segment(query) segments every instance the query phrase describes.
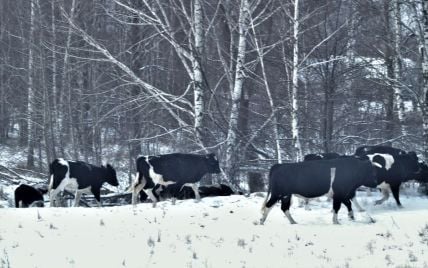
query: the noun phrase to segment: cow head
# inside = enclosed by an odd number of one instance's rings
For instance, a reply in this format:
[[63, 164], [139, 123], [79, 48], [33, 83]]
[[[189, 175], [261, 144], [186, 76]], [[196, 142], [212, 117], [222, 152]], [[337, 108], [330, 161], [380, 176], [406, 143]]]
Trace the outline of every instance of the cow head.
[[421, 162], [419, 163], [420, 169], [417, 174], [415, 178], [417, 180], [421, 182], [428, 182], [428, 166], [425, 162]]
[[405, 180], [413, 179], [417, 173], [418, 174], [421, 170], [421, 165], [415, 152], [409, 152], [408, 154], [398, 156], [403, 160], [405, 171]]
[[219, 165], [218, 159], [217, 158], [214, 153], [211, 153], [206, 155], [206, 163], [208, 167], [208, 172], [211, 173], [216, 173], [216, 174], [221, 172]]
[[106, 182], [112, 185], [113, 186], [118, 186], [119, 184], [119, 182], [118, 182], [115, 169], [109, 164], [106, 165], [107, 174], [106, 178]]

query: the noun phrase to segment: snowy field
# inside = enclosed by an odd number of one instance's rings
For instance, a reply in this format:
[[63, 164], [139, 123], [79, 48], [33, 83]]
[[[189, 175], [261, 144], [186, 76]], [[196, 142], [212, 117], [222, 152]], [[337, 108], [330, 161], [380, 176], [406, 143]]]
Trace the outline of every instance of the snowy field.
[[159, 202], [155, 209], [149, 204], [140, 204], [135, 208], [130, 205], [119, 207], [97, 208], [38, 208], [22, 209], [8, 208], [0, 209], [0, 267], [56, 267], [250, 267], [428, 267], [428, 198], [402, 196], [403, 209], [397, 209], [392, 198], [382, 205], [374, 207], [371, 202], [381, 196], [365, 197], [366, 193], [358, 193], [361, 202], [377, 222], [368, 225], [368, 217], [363, 213], [356, 213], [356, 222], [348, 221], [346, 209], [343, 205], [339, 215], [340, 225], [333, 225], [330, 201], [312, 201], [310, 211], [293, 204], [291, 212], [298, 224], [290, 225], [277, 204], [270, 214], [264, 226], [259, 224], [260, 210], [264, 197], [260, 194], [255, 194], [250, 197], [239, 196], [204, 198], [199, 204], [192, 200], [178, 201], [175, 206], [169, 201]]

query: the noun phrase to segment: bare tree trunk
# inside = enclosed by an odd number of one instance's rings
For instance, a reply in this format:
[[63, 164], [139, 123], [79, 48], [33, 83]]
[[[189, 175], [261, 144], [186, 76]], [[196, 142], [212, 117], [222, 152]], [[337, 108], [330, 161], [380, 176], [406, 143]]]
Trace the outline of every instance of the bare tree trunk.
[[194, 111], [195, 115], [194, 124], [195, 133], [198, 140], [201, 145], [204, 146], [205, 142], [204, 136], [205, 138], [204, 123], [204, 106], [205, 108], [204, 99], [203, 81], [202, 70], [202, 61], [201, 57], [203, 53], [203, 31], [202, 8], [200, 0], [194, 0], [193, 11], [193, 27], [194, 41], [195, 47], [193, 51], [192, 63], [193, 71], [194, 100]]
[[[72, 119], [72, 113], [70, 105], [71, 99], [71, 91], [69, 75], [69, 56], [71, 44], [72, 29], [70, 25], [67, 30], [66, 43], [64, 50], [63, 67], [62, 79], [61, 84], [61, 93], [58, 99], [60, 103], [57, 103], [57, 110], [61, 111], [61, 115], [69, 114], [68, 115], [69, 124], [67, 128], [66, 121], [66, 116], [61, 116], [57, 119], [59, 122], [58, 128], [60, 133], [59, 138], [61, 142], [59, 144], [63, 157], [65, 153], [64, 135], [65, 131], [68, 127], [72, 128], [73, 127], [71, 123]], [[74, 136], [74, 131], [69, 129], [71, 145], [73, 152], [73, 158], [77, 159]], [[70, 15], [71, 18], [74, 19], [76, 11], [76, 0], [72, 0], [71, 4]], [[64, 101], [67, 100], [67, 102]]]
[[394, 89], [393, 85], [394, 77], [394, 73], [393, 49], [389, 43], [393, 40], [391, 22], [391, 13], [390, 15], [391, 3], [388, 1], [384, 1], [384, 9], [385, 23], [387, 34], [386, 32], [387, 41], [385, 55], [385, 61], [387, 73], [387, 82], [386, 86], [388, 90], [387, 90], [386, 108], [386, 125], [385, 129], [386, 135], [386, 145], [392, 145], [392, 141], [394, 136], [395, 125], [394, 108]]
[[34, 139], [35, 134], [33, 120], [34, 109], [35, 99], [35, 95], [33, 82], [34, 62], [34, 45], [35, 22], [35, 18], [36, 0], [31, 0], [30, 5], [30, 28], [28, 50], [29, 48], [28, 57], [28, 82], [27, 113], [27, 126], [28, 130], [27, 137], [27, 146], [28, 150], [27, 159], [27, 168], [34, 168]]
[[423, 82], [423, 103], [422, 107], [423, 119], [423, 134], [424, 148], [423, 146], [425, 162], [428, 160], [428, 0], [423, 0], [423, 21], [424, 29], [423, 27], [424, 34], [423, 39], [422, 58]]
[[[282, 163], [282, 154], [280, 144], [280, 137], [278, 127], [277, 112], [277, 108], [274, 103], [272, 93], [269, 85], [265, 67], [263, 53], [261, 45], [260, 46], [259, 41], [256, 37], [256, 34], [254, 24], [251, 19], [252, 32], [253, 31], [255, 38], [255, 44], [260, 63], [261, 70], [263, 79], [264, 85], [269, 102], [273, 118], [272, 119], [272, 127], [274, 135], [275, 143], [275, 150], [276, 158], [278, 163]], [[251, 178], [255, 178], [253, 175], [247, 175]]]
[[236, 156], [236, 151], [238, 140], [238, 126], [239, 112], [241, 103], [243, 82], [245, 78], [245, 72], [244, 68], [246, 49], [246, 36], [249, 24], [249, 7], [248, 0], [241, 0], [238, 26], [239, 28], [239, 32], [238, 51], [236, 59], [236, 66], [234, 83], [234, 87], [232, 93], [232, 100], [226, 144], [226, 173], [230, 180], [235, 186], [239, 184], [235, 177], [237, 169], [236, 164], [237, 161]]
[[[56, 139], [59, 135], [60, 128], [58, 126], [59, 119], [57, 107], [57, 99], [58, 95], [57, 86], [57, 63], [56, 50], [55, 45], [56, 47], [56, 22], [55, 9], [56, 11], [55, 1], [51, 1], [51, 21], [52, 43], [52, 75], [52, 106], [49, 113], [50, 138], [50, 142], [52, 145], [52, 149], [53, 159], [57, 158], [56, 147]], [[48, 99], [49, 101], [49, 94]]]
[[392, 0], [392, 9], [390, 6], [390, 12], [393, 22], [393, 30], [394, 56], [393, 60], [394, 76], [394, 80], [390, 82], [393, 84], [394, 91], [395, 109], [399, 125], [399, 129], [402, 135], [406, 135], [406, 129], [404, 125], [405, 120], [404, 117], [404, 105], [402, 95], [401, 81], [402, 71], [402, 65], [401, 42], [401, 34], [402, 30], [401, 23], [401, 5], [400, 0]]
[[[323, 142], [324, 152], [328, 153], [332, 150], [331, 145], [333, 130], [334, 108], [334, 102], [333, 98], [334, 92], [334, 88], [333, 81], [330, 81], [330, 78], [328, 74], [326, 74], [326, 84], [324, 84], [324, 94], [325, 98], [324, 103], [323, 128], [322, 132], [323, 134]], [[327, 62], [327, 67], [329, 64]], [[328, 69], [328, 67], [325, 68]]]
[[299, 77], [298, 79], [299, 71], [299, 0], [294, 0], [294, 5], [293, 28], [293, 63], [292, 78], [291, 107], [291, 118], [292, 138], [293, 146], [295, 150], [295, 154], [294, 155], [296, 160], [299, 161], [303, 158], [299, 132], [299, 122], [298, 113], [299, 109], [298, 102], [298, 85]]

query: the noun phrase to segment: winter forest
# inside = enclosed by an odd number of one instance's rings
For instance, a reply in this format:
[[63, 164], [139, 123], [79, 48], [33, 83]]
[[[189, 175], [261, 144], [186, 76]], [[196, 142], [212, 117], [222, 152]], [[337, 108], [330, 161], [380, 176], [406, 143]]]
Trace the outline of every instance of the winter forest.
[[[428, 0], [0, 0], [0, 268], [21, 267], [366, 267], [428, 267], [428, 197], [428, 32]], [[190, 200], [162, 197], [156, 189], [170, 172], [194, 173], [202, 166], [207, 170]], [[306, 154], [334, 153], [347, 156], [320, 172], [304, 168], [291, 175], [277, 171], [275, 195], [271, 186], [274, 163], [291, 163], [279, 166], [315, 167], [333, 163], [322, 160], [301, 162]], [[302, 185], [305, 191], [326, 177], [327, 187], [323, 193], [302, 195], [313, 199], [303, 207], [293, 192], [284, 197], [283, 185], [308, 170], [313, 172]], [[14, 208], [18, 189], [24, 184], [47, 186], [50, 181], [48, 195], [39, 188], [35, 199], [47, 207]], [[391, 146], [400, 152], [395, 155], [382, 154], [382, 165], [371, 159], [355, 159], [356, 148], [367, 145]], [[165, 155], [171, 153], [192, 154], [186, 163], [162, 170], [143, 156]], [[62, 194], [59, 207], [52, 206], [62, 186], [54, 185], [56, 171], [65, 169], [63, 181], [75, 181], [80, 191]], [[230, 194], [197, 196], [202, 189], [220, 183], [229, 185]], [[101, 167], [89, 176], [83, 172], [71, 179], [69, 175], [85, 165], [75, 159]], [[145, 199], [137, 203], [137, 193], [154, 178]], [[378, 174], [400, 175], [395, 193], [390, 181]], [[394, 198], [368, 187], [388, 185]], [[142, 160], [149, 176], [143, 177], [137, 159]], [[356, 207], [352, 193], [360, 199], [361, 208]], [[401, 205], [396, 196], [402, 182]], [[201, 165], [208, 159], [216, 164], [208, 167]], [[91, 182], [80, 187], [85, 176]], [[337, 202], [343, 191], [347, 196]], [[333, 203], [327, 196], [332, 193]]]
[[376, 0], [353, 1], [349, 0], [320, 1], [304, 0], [181, 1], [74, 0], [22, 1], [2, 0], [0, 6], [0, 142], [26, 154], [26, 160], [19, 164], [24, 168], [47, 173], [49, 164], [54, 158], [77, 159], [96, 164], [109, 161], [130, 178], [138, 155], [152, 155], [171, 152], [216, 153], [224, 171], [221, 181], [227, 177], [236, 187], [249, 179], [262, 176], [273, 163], [300, 160], [304, 154], [311, 152], [353, 153], [358, 146], [368, 144], [385, 144], [414, 151], [426, 157], [428, 128], [426, 108], [426, 93], [428, 85], [423, 76], [425, 63], [424, 15], [422, 1]]

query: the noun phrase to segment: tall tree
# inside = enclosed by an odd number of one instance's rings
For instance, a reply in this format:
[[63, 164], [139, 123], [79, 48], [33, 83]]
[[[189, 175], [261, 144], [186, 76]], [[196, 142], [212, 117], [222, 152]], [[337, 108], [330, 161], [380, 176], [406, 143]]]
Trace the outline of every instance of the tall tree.
[[295, 158], [297, 161], [302, 160], [303, 156], [299, 128], [300, 127], [298, 114], [299, 110], [298, 94], [299, 84], [299, 64], [300, 66], [299, 57], [299, 32], [300, 28], [299, 23], [299, 0], [294, 0], [293, 25], [293, 49], [292, 72], [292, 80], [291, 103], [291, 127], [293, 148], [295, 149]]
[[245, 77], [245, 60], [247, 45], [247, 35], [250, 24], [250, 8], [248, 0], [241, 0], [240, 4], [238, 26], [239, 32], [237, 53], [233, 92], [232, 90], [231, 109], [229, 119], [228, 129], [226, 141], [226, 157], [225, 161], [226, 165], [226, 173], [234, 185], [238, 185], [236, 174], [237, 169], [236, 165], [237, 161], [236, 157], [237, 153], [238, 132], [239, 114], [243, 89], [243, 85]]
[[29, 31], [28, 52], [28, 72], [27, 111], [27, 125], [28, 129], [27, 146], [28, 150], [27, 157], [27, 168], [34, 168], [34, 153], [35, 131], [34, 118], [33, 116], [35, 112], [35, 97], [34, 78], [33, 80], [34, 74], [35, 34], [35, 20], [36, 12], [37, 0], [30, 0], [30, 27]]
[[425, 160], [428, 160], [428, 0], [423, 0], [423, 31], [424, 31], [422, 53], [421, 52], [422, 58], [423, 80], [423, 95], [424, 100], [422, 108], [423, 116], [423, 134], [424, 154]]

